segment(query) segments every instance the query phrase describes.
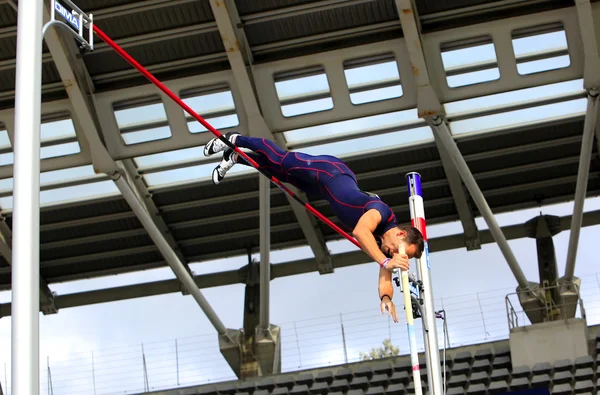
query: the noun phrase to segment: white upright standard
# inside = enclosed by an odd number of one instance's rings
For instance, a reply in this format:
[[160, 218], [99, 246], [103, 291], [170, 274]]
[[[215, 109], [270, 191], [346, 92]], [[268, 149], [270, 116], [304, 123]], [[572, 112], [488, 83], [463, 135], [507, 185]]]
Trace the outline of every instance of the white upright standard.
[[14, 135], [14, 159], [13, 176], [14, 184], [13, 201], [12, 292], [11, 374], [13, 395], [30, 395], [39, 394], [39, 234], [40, 158], [41, 88], [42, 31], [44, 2], [36, 0], [18, 0], [16, 73]]
[[418, 173], [412, 172], [406, 175], [409, 199], [409, 203], [412, 225], [418, 229], [422, 233], [424, 240], [424, 251], [421, 259], [416, 259], [421, 284], [421, 288], [418, 292], [419, 298], [416, 302], [421, 304], [426, 362], [429, 392], [433, 395], [442, 395], [444, 391], [442, 384], [440, 356], [436, 322], [436, 315], [433, 296], [428, 243], [423, 199], [422, 194], [421, 178]]

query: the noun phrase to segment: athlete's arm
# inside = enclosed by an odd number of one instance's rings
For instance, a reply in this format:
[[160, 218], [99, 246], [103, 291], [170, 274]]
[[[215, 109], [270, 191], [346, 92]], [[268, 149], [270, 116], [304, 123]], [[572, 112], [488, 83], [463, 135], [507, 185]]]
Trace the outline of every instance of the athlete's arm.
[[387, 309], [389, 315], [397, 324], [398, 320], [396, 308], [392, 300], [393, 295], [392, 274], [391, 272], [381, 267], [379, 273], [378, 287], [378, 291], [381, 302], [380, 307], [383, 315]]
[[382, 219], [382, 217], [379, 211], [375, 209], [371, 209], [364, 213], [361, 217], [353, 230], [352, 234], [360, 244], [362, 249], [366, 253], [376, 262], [380, 264], [387, 258], [381, 251], [373, 234]]

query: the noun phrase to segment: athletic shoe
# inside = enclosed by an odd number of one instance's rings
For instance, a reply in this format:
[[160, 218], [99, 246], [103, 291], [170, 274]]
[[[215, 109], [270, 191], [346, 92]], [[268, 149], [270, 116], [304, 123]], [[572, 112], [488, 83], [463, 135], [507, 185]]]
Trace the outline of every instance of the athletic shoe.
[[223, 154], [223, 159], [219, 165], [213, 170], [212, 177], [213, 182], [215, 185], [220, 183], [223, 179], [228, 171], [235, 165], [234, 158], [234, 151], [227, 147]]
[[[210, 156], [229, 148], [221, 139], [217, 138], [213, 138], [205, 145], [204, 150], [204, 156]], [[227, 139], [233, 144], [235, 144], [235, 140], [239, 133], [232, 132], [228, 132], [223, 136]]]

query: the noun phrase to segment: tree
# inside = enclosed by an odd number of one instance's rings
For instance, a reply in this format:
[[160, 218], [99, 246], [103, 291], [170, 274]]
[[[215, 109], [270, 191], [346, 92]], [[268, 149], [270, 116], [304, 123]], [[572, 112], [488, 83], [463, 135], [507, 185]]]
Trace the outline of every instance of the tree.
[[383, 346], [378, 348], [372, 348], [370, 352], [366, 353], [361, 352], [359, 353], [360, 359], [364, 361], [390, 357], [399, 355], [399, 347], [393, 345], [390, 338], [383, 341]]

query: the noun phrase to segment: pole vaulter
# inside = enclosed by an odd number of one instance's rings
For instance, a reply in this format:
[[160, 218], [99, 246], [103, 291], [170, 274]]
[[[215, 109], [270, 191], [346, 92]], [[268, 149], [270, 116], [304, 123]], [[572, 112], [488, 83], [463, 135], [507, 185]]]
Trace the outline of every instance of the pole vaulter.
[[[399, 322], [392, 299], [393, 291], [391, 274], [397, 270], [401, 272], [415, 390], [418, 395], [422, 394], [422, 388], [414, 328], [415, 308], [419, 309], [419, 300], [414, 300], [411, 285], [418, 284], [422, 290], [423, 281], [418, 283], [410, 273], [408, 259], [416, 258], [427, 287], [424, 316], [432, 316], [424, 321], [424, 329], [435, 325], [430, 277], [421, 264], [421, 256], [424, 251], [428, 270], [429, 268], [429, 255], [426, 236], [424, 211], [421, 190], [420, 176], [416, 173], [407, 174], [409, 189], [409, 203], [412, 221], [411, 226], [404, 227], [398, 226], [391, 208], [383, 203], [378, 196], [358, 189], [355, 174], [340, 160], [331, 156], [316, 156], [283, 150], [270, 140], [245, 136], [237, 133], [222, 134], [192, 109], [95, 25], [92, 30], [123, 58], [216, 137], [206, 144], [204, 152], [207, 156], [223, 151], [223, 160], [213, 173], [213, 182], [218, 185], [228, 168], [216, 173], [225, 162], [229, 162], [229, 168], [235, 163], [252, 166], [283, 191], [334, 230], [368, 255], [381, 266], [379, 288], [382, 311], [387, 310], [394, 321]], [[353, 237], [295, 194], [281, 182], [280, 177], [304, 191], [308, 190], [319, 195], [329, 201], [334, 211], [343, 224], [353, 229]], [[338, 197], [350, 196], [348, 190], [352, 190], [356, 196], [360, 196], [362, 205], [339, 202]], [[347, 183], [341, 187], [343, 191], [337, 195], [327, 187], [334, 185], [333, 179], [342, 174], [351, 177], [337, 177]], [[437, 338], [432, 342], [431, 336], [425, 333], [428, 352], [433, 354], [437, 349]], [[292, 173], [303, 163], [305, 173], [299, 176]], [[378, 220], [369, 222], [368, 226], [360, 226], [369, 220], [368, 215], [379, 216]], [[308, 172], [315, 173], [312, 186], [305, 176]], [[266, 170], [273, 162], [280, 171]], [[428, 362], [440, 361], [429, 354], [427, 358]], [[239, 148], [246, 148], [255, 152], [248, 154]], [[331, 182], [321, 189], [321, 181]], [[361, 214], [350, 214], [351, 210], [360, 210]], [[381, 207], [367, 210], [370, 205]], [[439, 368], [433, 370], [434, 376], [439, 372]], [[323, 188], [330, 196], [324, 196]], [[349, 185], [348, 180], [355, 185]], [[381, 237], [375, 241], [375, 236]]]

